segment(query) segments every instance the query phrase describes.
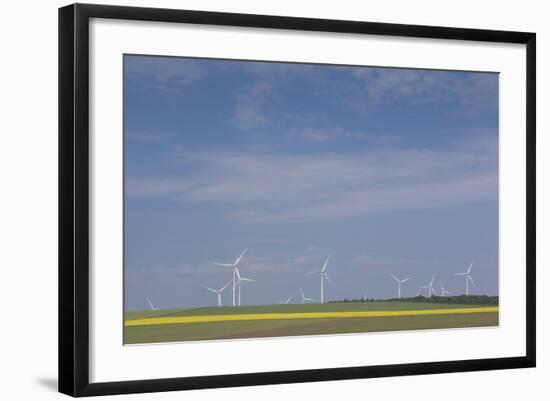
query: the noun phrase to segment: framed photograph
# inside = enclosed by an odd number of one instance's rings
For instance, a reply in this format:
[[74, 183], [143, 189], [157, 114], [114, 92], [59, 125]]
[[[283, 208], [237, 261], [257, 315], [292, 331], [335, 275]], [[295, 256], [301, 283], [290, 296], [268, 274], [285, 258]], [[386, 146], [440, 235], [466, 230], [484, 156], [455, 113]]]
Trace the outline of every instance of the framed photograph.
[[532, 367], [535, 363], [535, 33], [209, 12], [77, 4], [59, 9], [59, 391], [74, 396], [84, 396]]

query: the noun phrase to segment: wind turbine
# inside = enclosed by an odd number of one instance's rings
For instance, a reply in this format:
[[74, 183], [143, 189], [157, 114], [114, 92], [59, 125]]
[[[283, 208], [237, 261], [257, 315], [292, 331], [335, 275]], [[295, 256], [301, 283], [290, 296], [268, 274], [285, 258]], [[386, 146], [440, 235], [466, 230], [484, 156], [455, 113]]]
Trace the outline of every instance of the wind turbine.
[[394, 275], [390, 273], [391, 277], [398, 283], [398, 299], [401, 299], [402, 297], [401, 290], [402, 286], [402, 282], [403, 283], [411, 279], [411, 277], [403, 279], [399, 279]]
[[289, 304], [293, 297], [294, 296], [290, 296], [287, 300], [283, 301], [278, 301], [279, 304]]
[[159, 309], [155, 307], [154, 306], [149, 298], [147, 296], [147, 300], [149, 304], [151, 310], [155, 311]]
[[433, 295], [437, 295], [436, 291], [434, 290], [433, 286], [435, 279], [435, 274], [434, 274], [429, 284], [422, 286], [418, 288], [417, 296], [421, 293], [422, 289], [426, 289], [427, 291], [427, 296], [430, 297]]
[[[245, 249], [240, 256], [236, 259], [234, 263], [220, 263], [214, 262], [212, 263], [219, 266], [230, 267], [233, 269], [233, 289], [235, 288], [236, 282], [236, 273], [238, 264], [244, 255], [246, 253], [247, 249]], [[236, 306], [236, 300], [235, 291], [233, 291], [233, 306]]]
[[313, 302], [314, 300], [305, 296], [303, 291], [301, 287], [300, 290], [300, 295], [301, 293], [302, 302], [300, 303], [304, 304], [308, 302]]
[[234, 295], [236, 291], [237, 288], [238, 292], [238, 306], [241, 306], [241, 288], [244, 284], [244, 282], [255, 282], [255, 280], [248, 278], [242, 277], [240, 274], [238, 269], [235, 269], [236, 277], [237, 275], [237, 280], [234, 285], [232, 291]]
[[333, 284], [332, 283], [328, 276], [326, 272], [326, 268], [330, 257], [330, 254], [325, 261], [325, 262], [321, 270], [319, 270], [308, 272], [310, 274], [317, 273], [320, 275], [321, 293], [321, 304], [325, 303], [324, 302], [324, 279], [326, 279], [331, 286]]
[[470, 272], [474, 263], [474, 261], [472, 261], [467, 271], [463, 273], [454, 273], [454, 275], [463, 276], [465, 276], [466, 286], [466, 295], [469, 295], [469, 282], [471, 282], [471, 284], [475, 286], [475, 285], [472, 278], [470, 274]]
[[441, 296], [452, 295], [452, 292], [445, 290], [444, 286], [442, 282], [440, 282], [441, 291], [440, 294]]
[[223, 291], [231, 282], [229, 282], [226, 284], [218, 290], [210, 288], [211, 287], [205, 287], [205, 289], [217, 294], [217, 305], [218, 307], [222, 306], [222, 303], [221, 294]]

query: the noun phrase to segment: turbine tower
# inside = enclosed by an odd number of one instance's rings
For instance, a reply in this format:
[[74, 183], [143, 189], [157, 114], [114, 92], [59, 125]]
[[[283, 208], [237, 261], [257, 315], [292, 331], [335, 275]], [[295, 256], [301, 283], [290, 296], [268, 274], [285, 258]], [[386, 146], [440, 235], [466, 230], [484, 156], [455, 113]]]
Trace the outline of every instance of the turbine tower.
[[321, 296], [320, 299], [321, 304], [325, 303], [324, 302], [324, 279], [326, 279], [331, 286], [333, 284], [332, 283], [328, 276], [326, 272], [327, 265], [330, 257], [330, 254], [326, 259], [324, 264], [321, 270], [318, 270], [309, 272], [307, 273], [312, 274], [316, 273], [320, 275], [320, 284], [321, 288], [320, 292]]
[[465, 277], [466, 285], [466, 294], [468, 297], [469, 293], [469, 282], [471, 282], [471, 284], [475, 286], [475, 285], [472, 278], [470, 274], [470, 272], [474, 263], [474, 261], [472, 261], [467, 271], [463, 273], [454, 273], [454, 275], [463, 276]]
[[223, 291], [231, 282], [229, 282], [224, 285], [224, 286], [217, 290], [209, 287], [205, 287], [205, 289], [209, 291], [217, 294], [217, 305], [218, 307], [222, 306], [222, 303], [221, 294]]
[[238, 306], [241, 306], [241, 288], [244, 284], [244, 282], [255, 282], [255, 280], [248, 278], [242, 277], [240, 274], [238, 269], [235, 269], [236, 277], [237, 275], [237, 280], [234, 285], [232, 291], [234, 295], [237, 289], [238, 293], [237, 296], [238, 302]]
[[440, 287], [441, 289], [440, 294], [441, 296], [452, 295], [452, 292], [445, 290], [444, 286], [442, 282], [440, 282]]
[[147, 300], [151, 310], [155, 311], [159, 309], [157, 308], [152, 304], [151, 300], [147, 297]]
[[[230, 267], [233, 269], [233, 289], [235, 288], [236, 282], [236, 275], [237, 267], [240, 261], [246, 252], [247, 250], [246, 248], [241, 254], [235, 261], [234, 263], [220, 263], [214, 262], [212, 263], [219, 266]], [[234, 290], [233, 293], [233, 306], [236, 306], [236, 295]]]
[[302, 288], [299, 288], [302, 300], [301, 303], [304, 304], [309, 302], [313, 302], [313, 299], [305, 296], [303, 291]]
[[391, 277], [398, 283], [398, 299], [401, 299], [402, 297], [402, 284], [407, 281], [411, 279], [411, 277], [400, 280], [394, 275], [390, 273]]
[[419, 287], [418, 289], [417, 296], [420, 295], [421, 291], [424, 289], [428, 290], [427, 291], [427, 297], [431, 297], [433, 293], [433, 295], [437, 295], [436, 291], [434, 290], [433, 286], [435, 279], [435, 273], [432, 277], [431, 281], [427, 285]]

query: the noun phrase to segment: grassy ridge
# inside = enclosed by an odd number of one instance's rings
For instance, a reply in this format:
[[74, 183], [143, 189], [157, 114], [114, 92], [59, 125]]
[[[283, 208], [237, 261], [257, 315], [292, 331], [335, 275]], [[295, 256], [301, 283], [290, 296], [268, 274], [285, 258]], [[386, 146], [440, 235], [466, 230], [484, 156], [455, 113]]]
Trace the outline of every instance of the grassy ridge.
[[[210, 340], [268, 337], [371, 332], [408, 330], [493, 326], [498, 325], [498, 313], [470, 313], [462, 315], [455, 314], [388, 317], [310, 319], [208, 322], [126, 327], [124, 331], [124, 343], [129, 344]], [[299, 304], [228, 307], [210, 307], [171, 309], [154, 311], [132, 311], [125, 314], [126, 320], [154, 317], [199, 316], [241, 314], [325, 312], [426, 310], [447, 308], [452, 309], [465, 307], [464, 303], [445, 304], [433, 302], [413, 302], [405, 300], [390, 300], [388, 301], [351, 302], [333, 302], [326, 304]], [[470, 308], [476, 305], [467, 304]], [[476, 306], [482, 307], [488, 304]]]
[[126, 344], [208, 340], [248, 338], [332, 334], [376, 332], [385, 331], [454, 328], [492, 326], [498, 325], [498, 313], [472, 313], [465, 315], [437, 315], [394, 317], [351, 318], [343, 319], [318, 319], [243, 321], [146, 326], [126, 327], [124, 334], [124, 340]]

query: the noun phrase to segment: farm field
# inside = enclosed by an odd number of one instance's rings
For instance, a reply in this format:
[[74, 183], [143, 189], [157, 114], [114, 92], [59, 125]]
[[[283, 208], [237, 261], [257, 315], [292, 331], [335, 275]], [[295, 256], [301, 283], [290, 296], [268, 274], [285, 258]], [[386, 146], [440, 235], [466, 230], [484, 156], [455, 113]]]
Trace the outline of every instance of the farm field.
[[413, 302], [376, 301], [372, 302], [343, 302], [323, 304], [302, 304], [225, 307], [210, 307], [179, 309], [136, 311], [125, 313], [124, 343], [131, 344], [189, 341], [309, 335], [432, 329], [493, 326], [498, 325], [498, 307], [483, 305], [445, 304]]

